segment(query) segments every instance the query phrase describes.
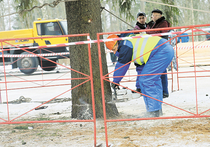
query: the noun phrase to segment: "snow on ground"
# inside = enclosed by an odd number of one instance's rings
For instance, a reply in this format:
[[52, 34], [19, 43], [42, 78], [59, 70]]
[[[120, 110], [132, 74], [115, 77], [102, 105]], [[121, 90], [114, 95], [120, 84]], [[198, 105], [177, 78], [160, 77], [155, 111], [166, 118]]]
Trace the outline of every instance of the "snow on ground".
[[[169, 75], [169, 98], [163, 99], [163, 116], [188, 116], [198, 111], [198, 113], [204, 112], [209, 109], [210, 97], [210, 82], [209, 72], [197, 72], [196, 75], [201, 77], [194, 78], [195, 74], [194, 72], [194, 67], [179, 67], [180, 77], [177, 84], [177, 74], [174, 70], [173, 81], [173, 91], [172, 88], [172, 84], [171, 75]], [[18, 99], [21, 96], [32, 99], [30, 103], [13, 104], [9, 104], [9, 110], [10, 120], [11, 120], [38, 106], [43, 102], [49, 100], [54, 97], [61, 98], [69, 98], [71, 93], [67, 92], [61, 96], [59, 94], [68, 90], [70, 88], [65, 86], [53, 87], [47, 87], [43, 88], [12, 90], [8, 93], [9, 101]], [[69, 119], [71, 115], [71, 101], [66, 102], [56, 103], [48, 103], [43, 106], [48, 106], [46, 109], [34, 110], [19, 118], [21, 119], [46, 118], [52, 119], [67, 118]], [[146, 111], [143, 98], [137, 95], [133, 95], [130, 90], [120, 89], [122, 93], [126, 91], [130, 98], [126, 101], [116, 102], [116, 105], [121, 115], [121, 118], [136, 118]], [[154, 141], [155, 137], [151, 136], [145, 138], [140, 142], [138, 138], [133, 137], [133, 144], [144, 144], [144, 146], [156, 146], [157, 144], [160, 146], [186, 146], [184, 147], [193, 146], [209, 146], [209, 142], [195, 143], [196, 139], [193, 141], [191, 137], [191, 142], [183, 141], [177, 142], [177, 138], [175, 133], [172, 139], [168, 136], [173, 135], [169, 133], [165, 137], [163, 134], [162, 140]], [[131, 133], [136, 128], [135, 125], [140, 125], [141, 127], [156, 126], [160, 124], [172, 124], [171, 120], [151, 120], [147, 121], [137, 121], [137, 123], [117, 122], [119, 123], [108, 123], [108, 126], [118, 125], [115, 127], [122, 125], [123, 134]], [[56, 74], [56, 77], [69, 78], [69, 74], [65, 68], [58, 67], [59, 73], [54, 71], [50, 74], [46, 73], [42, 74], [36, 73], [32, 76], [21, 75], [18, 71], [18, 69], [12, 69], [8, 66], [5, 68], [11, 73], [18, 73], [18, 76], [25, 79], [33, 79], [37, 78], [44, 79], [52, 79]], [[5, 104], [0, 104], [0, 116], [4, 119], [8, 120], [7, 105]], [[114, 141], [114, 137], [109, 138], [111, 143], [115, 146], [123, 147], [132, 145], [122, 145], [122, 138], [116, 138]], [[122, 85], [135, 90], [135, 82], [121, 82]], [[104, 137], [104, 132], [100, 130], [98, 134], [98, 142], [105, 144]], [[68, 146], [83, 146], [84, 142], [80, 143], [74, 138]], [[196, 68], [197, 71], [201, 71], [210, 70], [210, 66], [201, 66]], [[127, 75], [136, 75], [135, 69], [132, 65]], [[100, 120], [97, 124], [97, 128], [103, 128], [103, 120]], [[109, 59], [108, 60], [108, 67], [111, 72], [114, 68]], [[6, 93], [2, 91], [1, 94], [2, 101], [5, 102]], [[135, 77], [128, 77], [123, 79], [126, 80], [131, 79], [135, 81]], [[92, 146], [93, 142], [88, 141], [88, 143], [84, 146]], [[28, 86], [28, 83], [23, 83], [18, 86]], [[11, 80], [17, 80], [16, 77], [10, 76]], [[1, 72], [1, 78], [3, 82], [5, 80]], [[44, 84], [36, 81], [35, 85]], [[14, 83], [9, 89], [18, 85]], [[121, 135], [120, 131], [117, 129], [116, 133]], [[69, 84], [68, 80], [62, 83], [65, 84]], [[46, 85], [50, 83], [45, 81]], [[59, 84], [59, 82], [55, 82], [54, 84]], [[51, 145], [55, 147], [60, 145]], [[1, 85], [1, 89], [5, 87]], [[81, 138], [82, 142], [85, 138]], [[64, 141], [68, 142], [68, 138]], [[197, 104], [198, 109], [195, 108]], [[112, 136], [110, 133], [108, 137]], [[70, 128], [74, 130], [74, 127]], [[164, 142], [169, 142], [169, 144]], [[127, 132], [125, 132], [127, 128]]]
[[[171, 116], [188, 115], [192, 115], [188, 112], [197, 113], [196, 105], [198, 105], [198, 113], [203, 112], [208, 109], [210, 100], [210, 77], [206, 77], [210, 74], [207, 72], [197, 72], [196, 75], [201, 77], [194, 78], [194, 67], [180, 67], [179, 70], [179, 77], [186, 77], [184, 78], [180, 78], [177, 82], [177, 73], [178, 72], [174, 71], [173, 78], [173, 90], [172, 85], [171, 74], [168, 75], [169, 80], [169, 98], [164, 98], [163, 110], [164, 116]], [[47, 101], [55, 97], [60, 98], [70, 98], [71, 93], [68, 91], [69, 87], [64, 85], [65, 86], [51, 87], [44, 87], [32, 89], [28, 89], [12, 90], [8, 92], [8, 97], [10, 101], [17, 99], [22, 96], [31, 99], [31, 103], [21, 104], [15, 105], [17, 104], [11, 104], [10, 111], [11, 116], [13, 112], [17, 115], [22, 113], [41, 104], [42, 102]], [[122, 89], [117, 92], [120, 93], [126, 90], [128, 101], [124, 102], [117, 102], [116, 104], [119, 110], [122, 114], [133, 115], [135, 116], [140, 114], [145, 111], [145, 107], [143, 97], [138, 94], [132, 94], [130, 90]], [[51, 79], [61, 77], [65, 79], [70, 77], [70, 75], [65, 68], [59, 66], [57, 69], [61, 72], [55, 74], [55, 71], [53, 71], [49, 74], [45, 72], [45, 74], [36, 74], [28, 76], [24, 75], [19, 77], [26, 80], [37, 79]], [[49, 108], [41, 110], [45, 113], [49, 112], [52, 113], [51, 107], [53, 107], [53, 110], [60, 112], [71, 107], [69, 102], [67, 105], [64, 104], [58, 105], [47, 104]], [[133, 82], [121, 82], [121, 86], [122, 85], [131, 89], [135, 89], [135, 76], [131, 77], [126, 77], [122, 80], [133, 80]], [[136, 75], [135, 67], [132, 64], [130, 68], [126, 75]], [[108, 64], [109, 72], [114, 70], [114, 66], [111, 66], [112, 64], [109, 57], [109, 54], [107, 54], [107, 60]], [[210, 66], [201, 66], [196, 68], [197, 71], [201, 71], [210, 70]], [[0, 113], [5, 114], [1, 116], [8, 116], [4, 113], [7, 112], [6, 105], [2, 105], [0, 109]], [[6, 95], [5, 91], [1, 91], [1, 96], [2, 102], [6, 102]], [[13, 69], [12, 70], [10, 66], [6, 66], [7, 71], [12, 73], [18, 72], [18, 69]], [[21, 86], [31, 86], [33, 87], [32, 83], [22, 83]], [[10, 79], [12, 81], [20, 80], [15, 76], [11, 76]], [[8, 88], [18, 87], [15, 82], [11, 87], [8, 83]], [[43, 82], [35, 82], [35, 86], [43, 84]], [[45, 81], [43, 85], [49, 85], [50, 81]], [[61, 83], [66, 84], [71, 82], [67, 80]], [[53, 83], [54, 85], [59, 84], [59, 82], [55, 81]], [[24, 107], [18, 111], [18, 107]], [[1, 85], [1, 88], [4, 88], [4, 85]], [[41, 72], [38, 69], [37, 73]], [[5, 80], [1, 77], [3, 82]], [[119, 95], [118, 98], [122, 98]], [[31, 116], [32, 112], [29, 113]], [[65, 93], [61, 95], [61, 93]]]

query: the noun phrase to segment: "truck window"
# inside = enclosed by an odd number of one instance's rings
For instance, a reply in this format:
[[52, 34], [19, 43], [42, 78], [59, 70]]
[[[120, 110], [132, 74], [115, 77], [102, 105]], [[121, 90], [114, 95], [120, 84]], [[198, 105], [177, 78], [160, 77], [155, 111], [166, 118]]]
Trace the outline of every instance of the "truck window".
[[36, 24], [37, 29], [37, 33], [40, 37], [42, 35], [41, 32], [41, 24]]
[[42, 35], [62, 35], [62, 34], [59, 24], [56, 22], [51, 22], [49, 23], [42, 23], [36, 24], [37, 26], [37, 34], [41, 36]]

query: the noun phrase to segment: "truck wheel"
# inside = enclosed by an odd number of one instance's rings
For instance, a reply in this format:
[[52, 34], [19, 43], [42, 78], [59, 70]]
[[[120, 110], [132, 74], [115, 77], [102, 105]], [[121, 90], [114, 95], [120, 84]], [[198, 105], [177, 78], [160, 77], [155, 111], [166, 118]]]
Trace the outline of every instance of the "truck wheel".
[[[31, 74], [37, 70], [38, 65], [39, 61], [38, 63], [38, 58], [36, 57], [19, 57], [17, 63], [17, 65], [22, 73], [27, 74]], [[30, 54], [27, 52], [23, 52], [23, 53], [20, 54], [22, 55]]]
[[[43, 61], [41, 66], [41, 64], [40, 63], [41, 68], [45, 71], [50, 71], [54, 70], [57, 66], [57, 64], [49, 61]], [[57, 61], [52, 60], [55, 62]]]

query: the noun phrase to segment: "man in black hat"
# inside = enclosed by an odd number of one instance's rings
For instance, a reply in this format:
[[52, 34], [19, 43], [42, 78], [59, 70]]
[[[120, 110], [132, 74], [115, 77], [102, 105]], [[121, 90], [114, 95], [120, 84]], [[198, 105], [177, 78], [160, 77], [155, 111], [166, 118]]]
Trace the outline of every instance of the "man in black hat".
[[[147, 24], [152, 24], [153, 25], [148, 25], [147, 28], [147, 29], [162, 28], [170, 27], [170, 23], [166, 20], [165, 21], [165, 17], [161, 15], [163, 14], [161, 10], [157, 9], [154, 9], [152, 12], [152, 21], [151, 21]], [[162, 30], [160, 31], [148, 31], [147, 34], [151, 34], [164, 33], [169, 32], [169, 30]], [[168, 40], [168, 36], [160, 36], [163, 38]]]
[[[147, 24], [151, 24], [147, 26], [147, 29], [162, 28], [170, 27], [170, 23], [167, 21], [166, 21], [164, 16], [162, 16], [162, 11], [158, 9], [154, 9], [152, 12], [152, 21], [151, 21]], [[161, 78], [163, 90], [163, 98], [167, 98], [169, 96], [168, 87], [168, 81], [167, 74], [163, 74], [162, 76], [161, 74]], [[151, 34], [164, 33], [169, 32], [169, 30], [161, 30], [159, 31], [147, 31], [147, 34]], [[159, 36], [161, 37], [167, 40], [168, 40], [168, 36]], [[167, 73], [167, 70], [166, 70], [162, 73]]]

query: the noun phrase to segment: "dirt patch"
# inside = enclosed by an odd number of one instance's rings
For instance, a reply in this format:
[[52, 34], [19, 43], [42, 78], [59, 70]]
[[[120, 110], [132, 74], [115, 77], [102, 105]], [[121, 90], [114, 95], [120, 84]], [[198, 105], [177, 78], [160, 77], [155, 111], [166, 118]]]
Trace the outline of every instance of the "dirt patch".
[[[148, 123], [152, 123], [154, 125], [149, 124], [146, 126], [142, 126], [140, 127], [138, 123], [134, 122], [133, 124], [128, 123], [128, 124], [121, 125], [120, 127], [116, 125], [113, 130], [108, 130], [113, 133], [111, 134], [110, 135], [110, 142], [114, 142], [115, 145], [117, 142], [121, 142], [121, 144], [117, 146], [121, 147], [125, 147], [150, 146], [172, 146], [176, 145], [177, 146], [179, 144], [183, 146], [199, 144], [208, 144], [210, 141], [209, 136], [210, 138], [210, 128], [209, 119], [205, 118], [206, 119], [199, 119], [177, 120], [171, 120], [173, 121], [167, 120], [168, 121], [163, 120], [158, 122], [152, 121], [148, 121]], [[164, 121], [166, 122], [164, 125]]]
[[[166, 146], [210, 146], [210, 118], [200, 118], [198, 119], [192, 119], [170, 120], [149, 120], [145, 121], [125, 122], [118, 122], [108, 123], [108, 140], [110, 145], [114, 147], [136, 147], [143, 146], [147, 147], [155, 146], [153, 147]], [[53, 123], [51, 124], [27, 124], [5, 125], [0, 125], [0, 131], [1, 135], [0, 142], [0, 146], [8, 147], [25, 146], [35, 147], [60, 146], [83, 147], [93, 147], [94, 143], [93, 130], [93, 123]], [[97, 122], [97, 144], [101, 144], [105, 147], [105, 133], [102, 119]]]

